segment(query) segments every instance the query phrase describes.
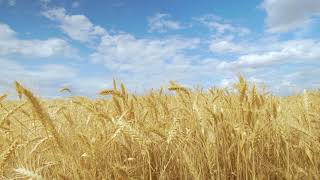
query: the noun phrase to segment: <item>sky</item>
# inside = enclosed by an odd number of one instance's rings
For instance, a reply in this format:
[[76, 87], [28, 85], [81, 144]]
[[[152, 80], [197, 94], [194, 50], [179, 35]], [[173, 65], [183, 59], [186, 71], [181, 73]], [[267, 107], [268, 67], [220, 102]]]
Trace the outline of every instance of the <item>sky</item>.
[[239, 74], [243, 74], [248, 81], [260, 85], [264, 84], [271, 93], [279, 95], [288, 95], [307, 89], [320, 89], [320, 0], [201, 0], [197, 1], [183, 0], [107, 0], [103, 1], [91, 0], [0, 0], [0, 93], [15, 94], [12, 83], [17, 80], [41, 97], [53, 97], [66, 96], [58, 91], [62, 87], [69, 87], [74, 95], [95, 97], [99, 90], [112, 87], [112, 78], [123, 82], [132, 93], [139, 93], [168, 84], [169, 80], [173, 80], [188, 87], [229, 87], [236, 82]]

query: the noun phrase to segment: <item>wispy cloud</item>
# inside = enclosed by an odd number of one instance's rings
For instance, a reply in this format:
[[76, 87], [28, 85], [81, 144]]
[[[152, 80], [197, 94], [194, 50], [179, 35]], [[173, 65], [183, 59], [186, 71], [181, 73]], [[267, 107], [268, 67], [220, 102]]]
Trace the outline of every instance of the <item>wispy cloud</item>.
[[210, 46], [209, 44], [209, 48], [212, 52], [223, 53], [237, 53], [241, 52], [246, 51], [246, 48], [244, 46], [235, 43], [230, 40], [220, 40], [219, 39], [211, 41]]
[[9, 7], [10, 6], [15, 6], [16, 4], [16, 0], [8, 0]]
[[80, 2], [76, 1], [72, 2], [72, 5], [70, 5], [74, 8], [76, 8], [80, 6]]
[[239, 25], [236, 25], [223, 18], [213, 14], [209, 14], [201, 17], [194, 18], [194, 20], [195, 20], [201, 23], [206, 26], [212, 31], [216, 33], [216, 35], [224, 35], [230, 33], [235, 33], [239, 36], [242, 36], [250, 34], [251, 30], [247, 28]]
[[171, 15], [164, 13], [158, 13], [148, 18], [149, 32], [159, 32], [161, 33], [166, 32], [172, 30], [176, 30], [183, 29], [186, 27], [179, 22], [178, 21], [172, 20]]

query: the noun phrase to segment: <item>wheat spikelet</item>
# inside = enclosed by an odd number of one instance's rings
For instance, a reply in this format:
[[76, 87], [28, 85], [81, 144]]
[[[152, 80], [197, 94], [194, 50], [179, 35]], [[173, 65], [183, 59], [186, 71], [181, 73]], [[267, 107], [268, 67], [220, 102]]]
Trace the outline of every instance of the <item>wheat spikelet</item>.
[[2, 169], [4, 165], [8, 162], [10, 155], [14, 153], [12, 152], [14, 152], [16, 148], [18, 143], [16, 142], [18, 141], [14, 141], [7, 150], [2, 153], [0, 157], [0, 169]]
[[170, 81], [170, 86], [168, 88], [169, 91], [172, 91], [183, 92], [188, 95], [190, 95], [189, 91], [184, 87], [181, 86], [172, 81]]
[[121, 88], [121, 93], [124, 97], [127, 93], [126, 92], [126, 89], [123, 83], [122, 82], [120, 86]]
[[201, 175], [196, 166], [196, 163], [191, 158], [188, 154], [187, 152], [183, 151], [182, 154], [184, 158], [184, 159], [186, 162], [189, 170], [194, 179], [204, 179]]
[[12, 115], [26, 104], [26, 102], [24, 102], [22, 103], [13, 109], [4, 116], [0, 122], [0, 127], [3, 127], [6, 123], [10, 116], [12, 116]]
[[67, 121], [70, 125], [70, 126], [74, 126], [74, 121], [73, 121], [70, 113], [67, 113], [63, 110], [61, 111], [63, 115]]
[[110, 142], [121, 133], [124, 128], [125, 128], [123, 123], [118, 123], [126, 114], [126, 112], [122, 114], [118, 119], [119, 120], [114, 120], [116, 119], [112, 118], [112, 122], [117, 126], [117, 130], [113, 134], [107, 142], [106, 144], [108, 144]]
[[[119, 135], [118, 134], [122, 131], [129, 135], [132, 139], [142, 145], [151, 143], [150, 142], [149, 139], [143, 135], [140, 131], [135, 128], [134, 128], [128, 123], [122, 120], [123, 118], [127, 113], [128, 112], [124, 112], [118, 120], [114, 120], [114, 122], [118, 127], [118, 129], [115, 134]], [[114, 136], [115, 137], [117, 135], [114, 135]]]
[[170, 144], [173, 139], [174, 139], [178, 132], [179, 125], [179, 121], [176, 117], [173, 122], [172, 126], [169, 131], [168, 133], [167, 142], [166, 140], [167, 144]]
[[117, 91], [117, 83], [115, 78], [113, 78], [113, 90], [116, 91]]
[[80, 140], [82, 144], [86, 146], [91, 150], [91, 144], [88, 138], [86, 138], [88, 137], [82, 134], [77, 134], [77, 135]]
[[246, 95], [246, 92], [248, 87], [247, 83], [245, 79], [241, 74], [239, 77], [239, 81], [236, 85], [235, 83], [235, 88], [237, 89], [240, 94], [239, 99], [241, 106], [243, 103], [243, 101]]
[[64, 180], [72, 180], [72, 179], [65, 175], [60, 173], [58, 173], [58, 177]]
[[14, 169], [14, 171], [20, 175], [24, 176], [22, 177], [25, 178], [29, 178], [31, 180], [41, 180], [43, 179], [42, 176], [33, 171], [23, 167], [19, 168]]
[[117, 179], [129, 179], [129, 176], [127, 172], [126, 168], [116, 164], [116, 165], [113, 166], [113, 168], [117, 173], [120, 178]]
[[247, 84], [245, 82], [242, 86], [240, 93], [240, 103], [242, 104], [245, 97], [247, 88]]
[[275, 101], [273, 101], [272, 106], [272, 114], [274, 119], [276, 119], [278, 115], [277, 105]]
[[126, 123], [123, 121], [118, 121], [118, 125], [123, 126], [124, 128], [123, 130], [134, 140], [140, 144], [142, 145], [147, 144], [151, 143], [150, 142], [147, 137], [146, 137], [140, 132], [135, 128], [134, 128], [127, 123]]
[[24, 95], [26, 96], [27, 100], [31, 103], [34, 110], [40, 121], [45, 128], [45, 129], [50, 131], [56, 141], [57, 144], [62, 151], [64, 151], [62, 143], [62, 139], [59, 134], [54, 125], [52, 120], [49, 115], [49, 114], [44, 111], [39, 102], [33, 94], [28, 90], [23, 87], [16, 81], [15, 84], [15, 86], [20, 98]]
[[101, 95], [105, 95], [103, 96], [107, 95], [111, 95], [117, 97], [123, 97], [123, 95], [119, 92], [115, 90], [110, 90], [106, 89], [108, 90], [103, 90], [98, 93]]
[[8, 95], [6, 94], [4, 94], [0, 96], [0, 103], [5, 99], [6, 99]]
[[118, 114], [122, 114], [123, 110], [122, 112], [122, 108], [121, 105], [119, 101], [116, 97], [112, 97], [112, 100], [116, 108], [116, 110]]
[[135, 118], [134, 107], [134, 103], [132, 99], [130, 102], [128, 114], [127, 118], [130, 119], [134, 119]]
[[253, 85], [251, 93], [251, 104], [254, 109], [256, 107], [258, 103], [257, 102], [257, 96], [256, 85]]
[[44, 138], [42, 138], [32, 149], [29, 154], [32, 155], [38, 148], [41, 144], [47, 140], [49, 139], [46, 137]]
[[304, 89], [303, 94], [303, 102], [305, 111], [308, 112], [309, 110], [309, 100], [308, 93], [306, 89]]

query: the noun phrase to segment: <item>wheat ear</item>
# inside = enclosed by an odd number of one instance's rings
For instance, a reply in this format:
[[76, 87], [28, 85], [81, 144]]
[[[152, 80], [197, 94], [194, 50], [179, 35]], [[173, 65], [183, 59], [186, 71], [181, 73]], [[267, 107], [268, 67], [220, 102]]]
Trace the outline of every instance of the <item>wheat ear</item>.
[[17, 82], [15, 82], [15, 84], [16, 90], [20, 98], [24, 95], [26, 96], [27, 100], [31, 103], [34, 110], [40, 121], [47, 131], [48, 129], [51, 134], [52, 134], [57, 144], [62, 151], [64, 150], [63, 147], [62, 139], [59, 134], [54, 125], [52, 120], [49, 115], [49, 114], [44, 111], [36, 97], [28, 90], [26, 89]]

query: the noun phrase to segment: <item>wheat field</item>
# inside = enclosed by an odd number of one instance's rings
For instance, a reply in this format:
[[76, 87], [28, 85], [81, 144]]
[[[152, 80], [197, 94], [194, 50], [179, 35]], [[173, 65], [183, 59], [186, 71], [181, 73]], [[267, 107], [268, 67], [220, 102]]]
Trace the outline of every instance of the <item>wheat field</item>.
[[[241, 75], [238, 83], [233, 86], [236, 91], [216, 88], [205, 90], [200, 88], [190, 89], [173, 82], [166, 88], [151, 90], [143, 95], [134, 95], [127, 91], [124, 85], [114, 81], [113, 89], [100, 90], [98, 99], [71, 96], [63, 99], [55, 99], [47, 100], [39, 98], [24, 86], [16, 82], [15, 86], [19, 99], [11, 100], [4, 95], [0, 96], [0, 179], [55, 179], [59, 180], [86, 179], [248, 179], [320, 179], [320, 91], [304, 91], [303, 93], [286, 97], [275, 96], [248, 83]], [[71, 91], [65, 88], [60, 91]]]

